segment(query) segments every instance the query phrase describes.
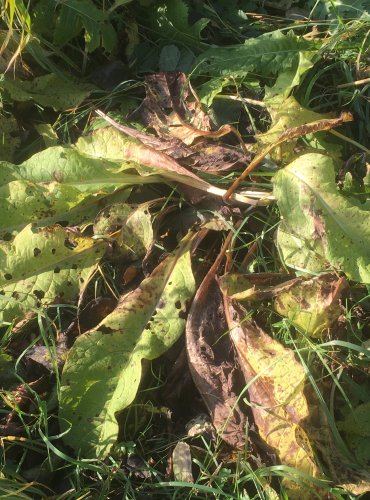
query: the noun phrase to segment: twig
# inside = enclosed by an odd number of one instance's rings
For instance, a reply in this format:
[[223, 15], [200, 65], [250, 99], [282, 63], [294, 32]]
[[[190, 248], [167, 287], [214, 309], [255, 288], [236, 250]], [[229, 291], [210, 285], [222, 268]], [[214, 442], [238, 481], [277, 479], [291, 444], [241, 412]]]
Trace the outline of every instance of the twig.
[[213, 98], [217, 99], [226, 100], [230, 100], [239, 101], [248, 104], [254, 105], [265, 108], [267, 107], [265, 103], [262, 101], [260, 101], [248, 98], [235, 96], [229, 95], [217, 95]]
[[355, 86], [359, 86], [368, 83], [370, 83], [370, 77], [368, 78], [367, 78], [343, 84], [337, 85], [337, 89], [344, 88]]

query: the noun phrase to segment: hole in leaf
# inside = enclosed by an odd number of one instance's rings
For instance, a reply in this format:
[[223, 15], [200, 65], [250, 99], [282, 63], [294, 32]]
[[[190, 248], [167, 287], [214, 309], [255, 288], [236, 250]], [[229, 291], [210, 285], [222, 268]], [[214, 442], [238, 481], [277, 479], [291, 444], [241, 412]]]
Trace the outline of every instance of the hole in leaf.
[[4, 273], [4, 277], [6, 280], [10, 280], [12, 279], [12, 275], [10, 273], [6, 273], [5, 275]]
[[33, 251], [34, 257], [36, 257], [41, 254], [41, 250], [40, 249], [36, 247]]
[[66, 220], [59, 220], [61, 221], [57, 221], [56, 224], [58, 224], [63, 227], [67, 227], [68, 225], [68, 221]]
[[68, 238], [67, 237], [64, 241], [64, 246], [69, 249], [72, 250], [74, 250], [76, 248], [77, 244], [76, 242]]

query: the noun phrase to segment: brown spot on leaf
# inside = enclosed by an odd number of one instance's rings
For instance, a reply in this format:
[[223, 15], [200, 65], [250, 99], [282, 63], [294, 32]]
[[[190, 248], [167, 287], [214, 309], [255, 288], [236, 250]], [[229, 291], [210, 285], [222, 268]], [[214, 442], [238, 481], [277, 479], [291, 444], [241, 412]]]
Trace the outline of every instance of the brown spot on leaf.
[[55, 170], [52, 174], [53, 179], [58, 182], [62, 182], [64, 178], [64, 176], [63, 172], [59, 170]]
[[45, 295], [45, 293], [41, 290], [34, 290], [33, 293], [38, 299], [42, 299]]
[[100, 328], [99, 326], [99, 331], [104, 334], [108, 334], [112, 335], [114, 332], [115, 331], [111, 328], [104, 325], [103, 324]]

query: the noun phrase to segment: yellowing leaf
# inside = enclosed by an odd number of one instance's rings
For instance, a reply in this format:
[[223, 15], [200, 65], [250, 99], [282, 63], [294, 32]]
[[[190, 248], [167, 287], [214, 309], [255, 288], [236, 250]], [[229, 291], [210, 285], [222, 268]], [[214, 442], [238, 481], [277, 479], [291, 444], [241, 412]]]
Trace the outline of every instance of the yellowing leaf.
[[30, 224], [17, 234], [12, 242], [2, 241], [0, 245], [0, 321], [11, 321], [33, 308], [49, 304], [57, 299], [64, 302], [76, 300], [81, 286], [88, 277], [92, 268], [105, 252], [106, 245], [105, 241], [95, 241], [90, 238], [81, 236], [60, 226], [52, 226], [45, 228], [35, 228]]
[[146, 254], [153, 240], [153, 230], [147, 204], [132, 206], [122, 203], [118, 203], [110, 206], [103, 210], [99, 215], [94, 225], [94, 233], [98, 235], [103, 234], [116, 233], [115, 240], [120, 248], [117, 256], [120, 260], [133, 261], [138, 259]]
[[362, 206], [358, 201], [341, 195], [336, 186], [334, 162], [331, 158], [320, 154], [307, 154], [298, 158], [276, 174], [274, 178], [274, 191], [282, 219], [277, 233], [277, 243], [286, 264], [296, 269], [318, 272], [327, 270], [331, 267], [338, 271], [343, 271], [350, 279], [370, 284], [370, 211], [366, 205]]
[[[271, 298], [279, 293], [283, 290], [290, 289], [297, 280], [297, 279], [282, 281], [290, 275], [285, 275], [277, 273], [255, 273], [251, 274], [235, 273], [228, 273], [218, 278], [219, 285], [223, 294], [232, 299], [243, 301], [250, 300], [257, 301]], [[275, 284], [280, 282], [280, 284]]]
[[10, 238], [11, 234], [21, 231], [29, 222], [37, 222], [38, 226], [59, 223], [70, 226], [83, 223], [94, 216], [98, 210], [97, 206], [100, 196], [81, 192], [77, 188], [56, 182], [56, 181], [42, 184], [24, 180], [14, 180], [0, 187], [0, 237]]
[[274, 303], [274, 309], [280, 314], [287, 317], [294, 325], [302, 330], [309, 335], [315, 337], [320, 337], [325, 331], [329, 329], [342, 313], [340, 305], [340, 298], [343, 290], [348, 284], [344, 278], [339, 278], [335, 275], [331, 274], [326, 274], [310, 279], [300, 279], [292, 286], [287, 290], [283, 291], [276, 296]]
[[115, 310], [93, 329], [80, 336], [70, 351], [64, 368], [62, 378], [60, 408], [60, 420], [63, 431], [68, 431], [64, 437], [64, 441], [84, 456], [97, 457], [105, 457], [117, 438], [118, 428], [116, 413], [126, 408], [134, 399], [141, 379], [141, 360], [146, 359], [151, 360], [161, 355], [177, 340], [184, 330], [187, 304], [194, 292], [195, 285], [191, 269], [190, 252], [191, 237], [187, 236], [175, 252], [162, 261], [148, 278], [144, 279], [139, 287], [121, 298]]
[[[303, 366], [297, 362], [292, 351], [283, 347], [280, 343], [274, 340], [261, 329], [250, 319], [246, 319], [247, 313], [240, 305], [227, 301], [228, 307], [227, 314], [231, 337], [237, 351], [239, 360], [248, 386], [249, 399], [255, 422], [261, 437], [267, 444], [275, 450], [282, 464], [293, 468], [309, 476], [318, 478], [320, 474], [314, 460], [313, 452], [306, 434], [301, 425], [303, 420], [308, 417], [309, 411], [306, 399], [303, 393], [305, 378], [305, 372]], [[295, 481], [283, 479], [283, 483], [288, 491], [289, 498], [312, 498], [311, 493], [301, 487]], [[313, 485], [301, 479], [306, 486], [313, 488]]]

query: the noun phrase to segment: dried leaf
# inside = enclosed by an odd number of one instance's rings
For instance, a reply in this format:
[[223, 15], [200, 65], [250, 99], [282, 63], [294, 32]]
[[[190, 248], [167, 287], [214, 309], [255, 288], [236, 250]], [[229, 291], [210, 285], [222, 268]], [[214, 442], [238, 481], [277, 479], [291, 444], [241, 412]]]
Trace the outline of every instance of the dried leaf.
[[237, 378], [237, 370], [229, 337], [225, 334], [227, 327], [224, 315], [222, 296], [214, 276], [214, 271], [206, 276], [199, 288], [189, 312], [186, 328], [186, 341], [189, 364], [193, 379], [209, 411], [214, 426], [222, 438], [233, 447], [242, 448], [245, 442], [246, 417], [242, 410], [238, 401]]
[[68, 327], [65, 333], [68, 338], [73, 337], [77, 337], [79, 334], [91, 329], [94, 327], [113, 311], [117, 304], [117, 300], [109, 297], [98, 297], [91, 301], [81, 310], [76, 318]]
[[[146, 85], [147, 95], [138, 110], [131, 116], [141, 120], [147, 127], [154, 128], [164, 143], [171, 141], [175, 138], [182, 142], [182, 157], [188, 157], [192, 162], [192, 167], [208, 171], [218, 171], [230, 169], [239, 162], [246, 163], [250, 161], [251, 155], [226, 145], [215, 145], [207, 146], [204, 140], [199, 145], [199, 139], [217, 139], [230, 133], [237, 134], [233, 127], [226, 125], [215, 131], [211, 130], [212, 126], [209, 117], [202, 110], [198, 102], [188, 102], [187, 98], [189, 94], [189, 84], [186, 76], [182, 73], [161, 73], [153, 75], [146, 76]], [[193, 144], [192, 150], [185, 148]], [[166, 154], [170, 154], [168, 149]]]
[[179, 441], [176, 445], [173, 451], [172, 456], [174, 479], [177, 481], [183, 481], [191, 483], [195, 482], [194, 481], [192, 470], [192, 466], [191, 451], [190, 447], [187, 443]]

